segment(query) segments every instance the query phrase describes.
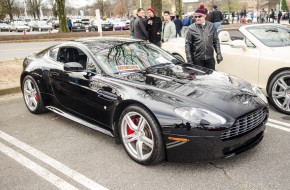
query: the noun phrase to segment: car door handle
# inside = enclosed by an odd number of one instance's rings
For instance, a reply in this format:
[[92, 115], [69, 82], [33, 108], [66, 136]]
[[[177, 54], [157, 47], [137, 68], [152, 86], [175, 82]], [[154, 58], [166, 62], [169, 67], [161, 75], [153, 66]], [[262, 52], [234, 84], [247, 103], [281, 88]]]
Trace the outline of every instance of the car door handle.
[[98, 98], [99, 98], [109, 101], [117, 100], [117, 97], [119, 97], [115, 94], [101, 90], [100, 90], [96, 93], [98, 93]]
[[55, 72], [51, 72], [50, 75], [52, 76], [59, 77], [59, 73]]

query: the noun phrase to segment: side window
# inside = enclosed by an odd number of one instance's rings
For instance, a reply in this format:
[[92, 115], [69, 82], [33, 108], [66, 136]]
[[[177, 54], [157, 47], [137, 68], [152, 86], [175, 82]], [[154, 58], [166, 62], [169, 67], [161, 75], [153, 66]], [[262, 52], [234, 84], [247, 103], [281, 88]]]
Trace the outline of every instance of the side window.
[[49, 56], [52, 60], [57, 61], [57, 57], [59, 49], [57, 48], [53, 49], [52, 48], [49, 52]]
[[245, 42], [247, 46], [247, 47], [251, 48], [255, 48], [256, 47], [249, 39], [245, 38]]
[[87, 68], [87, 55], [81, 50], [77, 48], [73, 47], [62, 47], [61, 49], [60, 47], [59, 53], [57, 58], [57, 62], [58, 61], [62, 63], [75, 62], [79, 63], [83, 66], [84, 70]]

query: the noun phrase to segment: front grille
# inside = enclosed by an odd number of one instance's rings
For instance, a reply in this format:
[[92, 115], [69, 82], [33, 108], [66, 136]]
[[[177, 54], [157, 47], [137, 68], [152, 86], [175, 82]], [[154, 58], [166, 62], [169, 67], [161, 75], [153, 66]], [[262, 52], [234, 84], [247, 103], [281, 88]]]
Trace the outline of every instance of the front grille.
[[220, 137], [223, 141], [229, 140], [247, 133], [251, 131], [260, 126], [262, 122], [266, 119], [267, 115], [267, 110], [265, 109], [260, 109], [245, 116], [241, 118], [237, 119], [231, 128], [225, 132], [224, 131]]

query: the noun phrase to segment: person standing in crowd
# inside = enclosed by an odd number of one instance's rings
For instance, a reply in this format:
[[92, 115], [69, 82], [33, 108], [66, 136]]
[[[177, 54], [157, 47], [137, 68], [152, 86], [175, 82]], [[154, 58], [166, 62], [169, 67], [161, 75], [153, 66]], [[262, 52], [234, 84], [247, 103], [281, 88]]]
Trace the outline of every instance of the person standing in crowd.
[[235, 12], [233, 10], [232, 15], [232, 23], [233, 25], [235, 14]]
[[240, 13], [238, 9], [237, 14], [237, 23], [239, 23], [240, 19]]
[[223, 59], [221, 52], [219, 40], [216, 28], [215, 28], [213, 23], [205, 21], [206, 13], [204, 9], [200, 6], [195, 12], [196, 23], [189, 26], [188, 31], [186, 35], [185, 46], [186, 55], [188, 63], [204, 67], [215, 70], [215, 66], [214, 51], [217, 53], [216, 59], [219, 64]]
[[205, 20], [209, 22], [211, 22], [211, 15], [208, 10], [209, 9], [205, 8], [204, 9], [206, 13], [206, 15]]
[[258, 23], [263, 24], [265, 21], [266, 13], [264, 9], [264, 7], [260, 13], [260, 22]]
[[71, 32], [72, 29], [72, 23], [71, 19], [68, 19], [68, 27]]
[[161, 39], [162, 25], [162, 21], [160, 17], [155, 16], [155, 10], [152, 8], [148, 8], [147, 10], [149, 18], [148, 18], [147, 22], [146, 27], [149, 32], [149, 42], [150, 42], [160, 47], [161, 47]]
[[138, 39], [147, 40], [149, 39], [145, 24], [143, 20], [145, 15], [143, 8], [139, 8], [137, 11], [137, 16], [134, 22], [134, 38]]
[[188, 16], [186, 15], [184, 19], [182, 21], [183, 26], [182, 29], [182, 36], [185, 36], [187, 30], [189, 25], [190, 25], [190, 20]]
[[163, 42], [167, 42], [169, 39], [177, 37], [176, 36], [176, 31], [175, 24], [171, 21], [170, 16], [170, 12], [168, 11], [164, 11], [163, 15], [164, 21], [162, 26], [162, 30], [161, 41]]
[[257, 15], [257, 23], [261, 22], [260, 21], [260, 12], [258, 10]]
[[183, 27], [182, 22], [179, 18], [179, 15], [176, 15], [176, 17], [173, 22], [174, 22], [176, 29], [176, 38], [178, 34], [180, 38], [181, 37], [181, 33], [182, 27]]
[[253, 21], [254, 23], [254, 11], [251, 11], [250, 15], [252, 23]]
[[278, 16], [278, 20], [277, 21], [279, 25], [280, 23], [280, 21], [282, 16], [282, 12], [280, 11], [279, 10]]
[[133, 14], [130, 20], [130, 34], [131, 38], [134, 38], [134, 22], [137, 16], [137, 10], [135, 10], [134, 9]]
[[[222, 11], [217, 10], [217, 6], [215, 4], [213, 7], [214, 9], [211, 15], [213, 17], [211, 18], [213, 25], [214, 23], [214, 25], [216, 29], [216, 30], [220, 30], [221, 28], [221, 21], [223, 20], [223, 16], [221, 12]], [[199, 8], [202, 8], [203, 4], [202, 6]]]
[[270, 22], [273, 23], [274, 23], [275, 15], [274, 11], [272, 10], [274, 9], [271, 9], [269, 17], [270, 18]]

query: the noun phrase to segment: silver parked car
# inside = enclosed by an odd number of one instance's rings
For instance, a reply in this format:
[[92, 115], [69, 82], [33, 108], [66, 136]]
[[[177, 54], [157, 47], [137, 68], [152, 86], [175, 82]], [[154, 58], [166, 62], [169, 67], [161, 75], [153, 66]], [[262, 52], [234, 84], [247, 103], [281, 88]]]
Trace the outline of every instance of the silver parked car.
[[46, 21], [38, 21], [36, 22], [31, 26], [31, 30], [34, 31], [44, 31], [53, 30], [53, 28], [50, 24], [49, 26]]

